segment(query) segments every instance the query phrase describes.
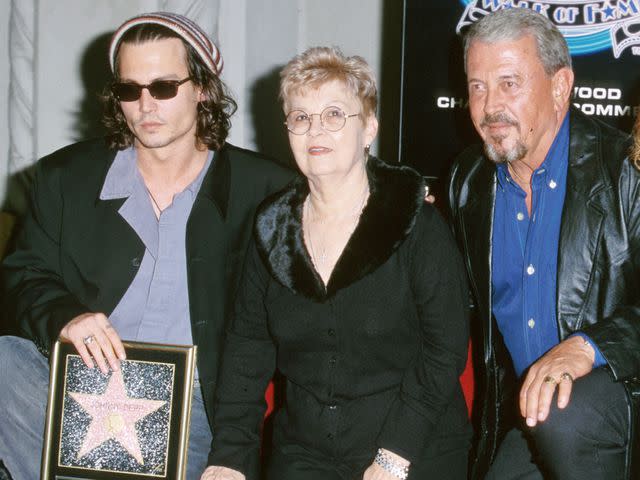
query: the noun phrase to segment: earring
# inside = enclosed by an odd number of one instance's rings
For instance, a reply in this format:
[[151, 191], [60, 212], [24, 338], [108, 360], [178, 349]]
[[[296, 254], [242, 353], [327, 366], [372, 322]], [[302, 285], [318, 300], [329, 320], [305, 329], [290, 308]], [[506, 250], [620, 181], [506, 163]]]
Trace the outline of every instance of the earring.
[[370, 149], [370, 145], [368, 143], [366, 146], [365, 144], [364, 150], [365, 156], [369, 156]]

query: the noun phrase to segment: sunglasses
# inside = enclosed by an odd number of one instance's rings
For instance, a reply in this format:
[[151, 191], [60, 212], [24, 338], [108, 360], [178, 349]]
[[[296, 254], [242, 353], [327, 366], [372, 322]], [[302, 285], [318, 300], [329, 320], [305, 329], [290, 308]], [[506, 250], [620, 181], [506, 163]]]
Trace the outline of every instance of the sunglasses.
[[164, 100], [172, 98], [176, 96], [178, 91], [179, 86], [192, 79], [188, 77], [182, 80], [158, 80], [146, 85], [142, 85], [131, 82], [116, 82], [111, 85], [111, 91], [118, 100], [124, 102], [128, 102], [137, 101], [141, 96], [143, 89], [147, 89], [152, 97], [157, 100]]

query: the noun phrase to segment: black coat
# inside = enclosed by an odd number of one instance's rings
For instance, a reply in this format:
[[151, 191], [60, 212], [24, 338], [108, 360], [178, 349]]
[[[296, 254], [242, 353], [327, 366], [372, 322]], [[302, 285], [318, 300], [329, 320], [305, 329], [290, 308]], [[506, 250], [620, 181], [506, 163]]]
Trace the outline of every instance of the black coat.
[[326, 290], [304, 245], [301, 223], [302, 205], [309, 191], [306, 179], [300, 179], [261, 205], [256, 220], [256, 247], [249, 252], [223, 360], [215, 412], [213, 450], [208, 463], [239, 469], [250, 479], [258, 478], [259, 432], [264, 409], [264, 389], [277, 366], [286, 379], [286, 399], [274, 422], [274, 449], [297, 445], [328, 462], [361, 458], [360, 469], [372, 462], [377, 446], [389, 449], [419, 465], [437, 450], [440, 441], [456, 435], [468, 442], [470, 433], [466, 408], [458, 378], [465, 366], [468, 340], [467, 289], [461, 259], [448, 228], [433, 206], [423, 204], [424, 188], [421, 177], [406, 167], [391, 167], [372, 157], [367, 164], [371, 194], [359, 222], [332, 273]]
[[[559, 335], [562, 340], [577, 330], [586, 333], [602, 352], [615, 379], [624, 383], [629, 396], [630, 441], [638, 448], [637, 422], [640, 403], [640, 252], [640, 174], [627, 157], [630, 145], [628, 136], [573, 109], [570, 114], [570, 145], [566, 195], [563, 210], [558, 252], [557, 299], [556, 309]], [[478, 323], [473, 325], [477, 358], [474, 365], [478, 374], [477, 401], [474, 407], [479, 411], [479, 440], [474, 471], [474, 478], [482, 478], [488, 467], [503, 436], [513, 425], [518, 388], [510, 359], [492, 314], [491, 295], [491, 239], [496, 187], [495, 165], [484, 157], [481, 147], [477, 145], [464, 152], [453, 166], [449, 198], [456, 236], [464, 255], [477, 308]]]
[[[57, 338], [62, 327], [75, 316], [87, 312], [111, 313], [133, 280], [145, 250], [142, 241], [117, 211], [126, 199], [100, 200], [99, 194], [117, 151], [107, 149], [103, 140], [94, 140], [68, 146], [40, 160], [37, 164], [31, 203], [15, 252], [5, 260], [3, 271], [11, 317], [18, 321], [21, 334], [34, 341], [43, 354], [48, 355], [51, 342]], [[246, 253], [256, 207], [267, 195], [282, 187], [293, 176], [291, 172], [256, 154], [227, 144], [218, 152], [205, 176], [188, 220], [186, 238], [190, 317], [194, 343], [199, 346], [197, 363], [206, 408], [210, 416], [222, 343], [232, 299], [237, 289], [242, 263]]]

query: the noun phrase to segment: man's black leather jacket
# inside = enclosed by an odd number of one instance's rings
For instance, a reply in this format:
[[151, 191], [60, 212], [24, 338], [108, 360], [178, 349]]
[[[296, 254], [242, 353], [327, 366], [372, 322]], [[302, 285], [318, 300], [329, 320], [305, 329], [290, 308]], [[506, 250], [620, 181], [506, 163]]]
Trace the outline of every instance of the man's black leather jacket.
[[[640, 173], [629, 160], [630, 137], [575, 110], [570, 110], [570, 147], [566, 195], [563, 210], [558, 255], [557, 294], [557, 323], [561, 340], [576, 331], [586, 332], [602, 353], [615, 380], [624, 382], [629, 398], [629, 429], [628, 478], [640, 478], [640, 421]], [[496, 184], [495, 165], [484, 157], [481, 146], [474, 146], [462, 153], [453, 167], [449, 187], [449, 200], [454, 231], [465, 260], [476, 310], [473, 325], [477, 384], [475, 410], [477, 416], [478, 440], [472, 467], [472, 478], [483, 478], [503, 436], [514, 424], [518, 386], [509, 356], [492, 315], [491, 294], [491, 240]]]

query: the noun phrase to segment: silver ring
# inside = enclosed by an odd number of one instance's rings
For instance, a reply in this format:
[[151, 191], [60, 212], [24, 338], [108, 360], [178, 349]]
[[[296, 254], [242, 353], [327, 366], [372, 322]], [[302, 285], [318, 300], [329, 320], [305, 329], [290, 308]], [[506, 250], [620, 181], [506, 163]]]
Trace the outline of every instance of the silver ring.
[[561, 381], [566, 380], [568, 380], [572, 382], [574, 381], [574, 379], [571, 374], [567, 372], [563, 372], [560, 376]]
[[83, 343], [88, 346], [90, 344], [95, 340], [95, 336], [92, 334], [83, 338]]

